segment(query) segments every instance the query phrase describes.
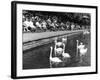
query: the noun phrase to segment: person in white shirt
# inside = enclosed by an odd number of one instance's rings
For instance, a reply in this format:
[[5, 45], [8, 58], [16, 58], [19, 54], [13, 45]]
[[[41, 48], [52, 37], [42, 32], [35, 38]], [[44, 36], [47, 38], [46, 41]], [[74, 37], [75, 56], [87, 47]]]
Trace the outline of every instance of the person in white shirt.
[[34, 29], [35, 31], [36, 27], [32, 24], [34, 23], [29, 19], [25, 19], [27, 20], [23, 22], [24, 27], [26, 31], [30, 31]]
[[41, 23], [38, 21], [37, 20], [35, 24], [37, 28], [42, 29]]
[[74, 30], [75, 26], [75, 24], [73, 22], [71, 25], [71, 30]]
[[47, 23], [44, 21], [43, 20], [41, 24], [43, 29], [46, 30], [47, 28]]

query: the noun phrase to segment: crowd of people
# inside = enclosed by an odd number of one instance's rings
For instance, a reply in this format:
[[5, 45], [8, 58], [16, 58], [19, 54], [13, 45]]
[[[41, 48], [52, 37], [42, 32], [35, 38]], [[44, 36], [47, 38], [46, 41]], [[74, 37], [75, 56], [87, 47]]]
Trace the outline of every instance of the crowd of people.
[[72, 22], [66, 19], [67, 20], [60, 20], [60, 18], [58, 18], [58, 16], [53, 15], [55, 16], [50, 16], [50, 15], [46, 17], [43, 17], [42, 15], [42, 17], [38, 15], [32, 16], [23, 15], [22, 20], [23, 20], [22, 24], [23, 30], [23, 32], [39, 32], [43, 31], [41, 32], [50, 31], [58, 31], [71, 30], [75, 30], [84, 29], [88, 28], [88, 25], [81, 25], [77, 23], [73, 22], [75, 21]]

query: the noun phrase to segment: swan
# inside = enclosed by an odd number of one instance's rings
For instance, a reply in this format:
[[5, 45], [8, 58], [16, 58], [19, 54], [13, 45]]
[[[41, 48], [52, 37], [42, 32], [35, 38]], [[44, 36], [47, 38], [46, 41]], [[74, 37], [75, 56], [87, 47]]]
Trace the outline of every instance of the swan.
[[[72, 57], [69, 55], [69, 53], [66, 53], [64, 52], [62, 54], [63, 61], [66, 61], [67, 63], [68, 59], [70, 59]], [[66, 60], [67, 60], [67, 61]]]
[[61, 56], [64, 50], [62, 48], [59, 48], [55, 49], [55, 56]]
[[50, 59], [49, 57], [50, 61], [50, 66], [52, 69], [52, 64], [56, 65], [57, 67], [57, 63], [58, 64], [62, 62], [62, 60], [61, 60], [57, 57], [52, 57], [52, 53], [53, 47], [49, 47], [51, 48], [50, 55]]
[[62, 42], [57, 42], [57, 40], [55, 40], [55, 49], [54, 47], [55, 57], [58, 53], [58, 55], [63, 51], [64, 51], [65, 44]]
[[65, 44], [64, 47], [62, 54], [63, 61], [66, 61], [67, 58], [67, 60], [71, 58], [72, 57], [68, 54], [70, 53], [65, 53]]
[[88, 49], [86, 48], [82, 48], [79, 50], [80, 54], [80, 62], [84, 61], [83, 60], [83, 58], [86, 54]]
[[86, 29], [83, 33], [83, 35], [88, 34], [89, 34], [91, 33], [87, 30]]
[[83, 45], [82, 41], [79, 46], [78, 44], [78, 49], [82, 49], [85, 48], [85, 45]]
[[71, 57], [69, 54], [70, 53], [64, 53], [63, 51], [62, 55], [62, 59], [63, 63], [62, 66], [66, 66], [70, 63]]
[[77, 41], [77, 55], [78, 53], [78, 48], [79, 50], [80, 56], [79, 54], [80, 58], [80, 62], [82, 62], [82, 59], [85, 54], [86, 54], [88, 49], [84, 47], [86, 46], [82, 44], [84, 43], [81, 42], [79, 46], [78, 43], [78, 39]]
[[62, 38], [62, 42], [65, 43], [67, 42], [67, 38]]
[[[64, 63], [63, 65], [67, 65], [65, 64], [70, 62], [71, 55], [70, 57], [69, 53], [65, 53], [65, 45], [64, 43], [63, 47], [64, 45], [62, 55], [62, 59]], [[62, 38], [62, 42], [66, 43], [67, 42], [67, 38]]]
[[68, 54], [70, 53], [67, 53], [63, 52], [62, 54], [63, 58], [69, 58], [72, 57]]
[[79, 52], [80, 52], [80, 56], [85, 55], [86, 54], [88, 49], [86, 48], [81, 48]]
[[63, 45], [63, 42], [57, 42], [57, 40], [55, 40], [55, 44], [56, 46], [60, 46]]
[[79, 40], [76, 40], [77, 44], [76, 56], [77, 57], [78, 57], [78, 53], [80, 49], [85, 48], [85, 45], [83, 45], [82, 41], [79, 46]]

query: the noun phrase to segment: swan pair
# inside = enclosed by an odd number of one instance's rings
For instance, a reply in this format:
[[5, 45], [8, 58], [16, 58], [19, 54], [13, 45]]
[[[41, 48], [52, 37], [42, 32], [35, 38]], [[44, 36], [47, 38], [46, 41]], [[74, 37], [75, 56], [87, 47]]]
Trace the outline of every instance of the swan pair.
[[83, 35], [89, 34], [91, 33], [87, 30], [86, 29], [83, 33]]
[[[55, 53], [54, 51], [55, 55], [55, 57], [52, 56], [53, 52], [52, 54], [53, 47], [51, 45], [50, 50], [51, 48], [50, 55], [50, 66], [52, 69], [52, 64], [55, 64], [53, 65], [58, 66], [60, 63], [65, 64], [64, 61], [66, 59], [70, 58], [70, 55], [67, 53], [65, 53], [65, 43], [64, 45], [63, 41], [66, 42], [64, 39], [62, 42], [57, 42], [57, 40], [55, 40], [55, 45], [54, 49]], [[59, 58], [62, 57], [61, 59]], [[62, 49], [61, 47], [62, 45]], [[58, 47], [58, 48], [57, 49], [57, 47]]]
[[55, 56], [57, 56], [57, 54], [60, 55], [65, 52], [65, 43], [67, 42], [67, 38], [62, 38], [62, 42], [57, 42], [57, 38], [55, 41], [55, 46], [54, 50], [55, 52]]
[[50, 50], [51, 48], [50, 55], [50, 59], [49, 57], [50, 61], [50, 67], [51, 69], [53, 64], [54, 65], [57, 67], [60, 65], [58, 64], [62, 64], [62, 67], [65, 63], [64, 64], [65, 61], [63, 60], [70, 58], [70, 55], [67, 53], [62, 53], [62, 58], [64, 59], [59, 59], [61, 58], [54, 56], [54, 58], [52, 54], [53, 54], [52, 50], [53, 52], [53, 47], [51, 45]]

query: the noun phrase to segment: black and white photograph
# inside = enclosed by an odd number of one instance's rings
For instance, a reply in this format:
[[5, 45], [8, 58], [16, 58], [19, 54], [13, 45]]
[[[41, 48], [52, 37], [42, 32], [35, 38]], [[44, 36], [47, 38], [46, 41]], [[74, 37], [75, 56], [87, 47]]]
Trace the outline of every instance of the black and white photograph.
[[[15, 13], [12, 13], [18, 15], [12, 19], [16, 18], [15, 22], [13, 21], [13, 25], [16, 26], [16, 45], [17, 47], [15, 56], [16, 60], [14, 59], [16, 63], [16, 66], [13, 72], [16, 72], [15, 77], [40, 76], [44, 76], [66, 74], [72, 74], [70, 75], [81, 73], [96, 73], [96, 55], [97, 57], [96, 48], [96, 22], [97, 24], [96, 17], [96, 6], [79, 6], [54, 4], [38, 3], [32, 3], [28, 4], [27, 2], [25, 3], [16, 2], [12, 4], [17, 7], [14, 8], [16, 8]], [[14, 57], [14, 52], [13, 55]]]
[[91, 54], [90, 50], [91, 48], [90, 43], [91, 27], [90, 22], [91, 24], [91, 15], [88, 13], [70, 13], [64, 12], [66, 13], [54, 12], [33, 11], [23, 10], [23, 25], [22, 23], [23, 31], [23, 69], [32, 69], [49, 68], [68, 67], [73, 67], [86, 66], [90, 66], [91, 64], [90, 58]]

